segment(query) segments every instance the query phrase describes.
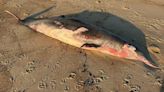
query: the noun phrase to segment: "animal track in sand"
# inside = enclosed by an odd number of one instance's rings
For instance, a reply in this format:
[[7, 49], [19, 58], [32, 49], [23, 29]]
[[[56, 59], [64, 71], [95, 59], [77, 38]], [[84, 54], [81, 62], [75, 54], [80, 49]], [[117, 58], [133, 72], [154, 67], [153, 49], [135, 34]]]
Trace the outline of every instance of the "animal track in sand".
[[138, 85], [133, 85], [131, 82], [132, 78], [133, 80], [133, 75], [129, 74], [125, 77], [127, 78], [124, 78], [123, 83], [124, 86], [128, 87], [129, 91], [130, 92], [140, 92], [141, 87]]
[[50, 83], [51, 88], [54, 89], [55, 88], [57, 83], [56, 84], [56, 80], [51, 80]]
[[33, 61], [31, 63], [30, 61], [27, 65], [26, 72], [29, 73], [30, 73], [35, 70], [36, 67], [35, 64], [37, 62]]
[[156, 83], [157, 85], [162, 86], [163, 81], [162, 77], [158, 76], [154, 79], [156, 79]]
[[108, 77], [104, 71], [102, 70], [98, 70], [98, 74], [96, 75], [95, 76], [92, 72], [91, 73], [88, 69], [89, 66], [85, 64], [84, 65], [75, 71], [69, 73], [68, 77], [66, 78], [71, 81], [75, 81], [76, 82], [75, 89], [75, 90], [79, 91], [92, 92], [102, 92], [102, 88], [99, 86], [99, 82], [100, 83], [106, 80], [107, 78], [108, 80]]
[[101, 3], [101, 0], [96, 0], [96, 3], [99, 4]]
[[123, 83], [123, 85], [128, 86], [130, 85], [130, 82], [133, 77], [130, 73], [129, 75], [126, 76], [126, 78], [124, 78]]
[[44, 81], [40, 81], [38, 85], [39, 90], [40, 89], [44, 89], [48, 87], [47, 83]]
[[130, 92], [140, 92], [141, 87], [138, 85], [134, 85], [133, 87], [132, 85], [129, 91]]
[[70, 79], [74, 79], [76, 77], [76, 73], [75, 72], [71, 72], [69, 76], [67, 77]]

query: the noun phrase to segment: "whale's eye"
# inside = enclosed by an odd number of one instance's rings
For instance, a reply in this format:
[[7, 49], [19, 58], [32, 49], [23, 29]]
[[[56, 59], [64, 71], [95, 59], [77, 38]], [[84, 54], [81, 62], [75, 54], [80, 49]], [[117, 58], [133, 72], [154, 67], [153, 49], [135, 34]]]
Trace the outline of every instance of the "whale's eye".
[[59, 16], [62, 18], [63, 18], [67, 17], [64, 15]]

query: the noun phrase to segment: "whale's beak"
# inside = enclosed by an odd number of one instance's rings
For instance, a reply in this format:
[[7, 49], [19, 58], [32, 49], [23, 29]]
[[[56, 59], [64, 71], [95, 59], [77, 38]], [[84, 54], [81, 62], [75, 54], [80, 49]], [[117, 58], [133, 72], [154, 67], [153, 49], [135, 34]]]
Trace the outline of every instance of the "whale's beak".
[[19, 23], [23, 25], [27, 25], [32, 22], [38, 19], [35, 17], [37, 17], [46, 12], [52, 9], [54, 6], [52, 6], [39, 12], [33, 14], [23, 19], [21, 19], [17, 16], [9, 11], [5, 10], [5, 12], [13, 16], [18, 22]]

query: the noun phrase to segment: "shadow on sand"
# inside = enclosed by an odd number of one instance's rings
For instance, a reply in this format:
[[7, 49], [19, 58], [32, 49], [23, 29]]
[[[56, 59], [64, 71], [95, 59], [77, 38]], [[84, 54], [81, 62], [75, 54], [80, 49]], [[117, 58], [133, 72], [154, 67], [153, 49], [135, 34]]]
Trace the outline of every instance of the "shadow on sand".
[[[93, 24], [106, 30], [109, 32], [111, 32], [115, 34], [126, 41], [126, 42], [130, 43], [130, 44], [135, 46], [139, 51], [141, 51], [148, 60], [155, 65], [157, 65], [157, 63], [151, 58], [150, 53], [149, 53], [147, 48], [145, 36], [143, 32], [138, 28], [134, 25], [126, 20], [123, 19], [115, 15], [109, 13], [103, 12], [91, 11], [85, 10], [87, 11], [83, 11], [79, 13], [67, 15], [63, 15], [66, 17], [76, 18], [81, 21], [85, 23], [92, 24]], [[148, 68], [146, 64], [145, 66]]]

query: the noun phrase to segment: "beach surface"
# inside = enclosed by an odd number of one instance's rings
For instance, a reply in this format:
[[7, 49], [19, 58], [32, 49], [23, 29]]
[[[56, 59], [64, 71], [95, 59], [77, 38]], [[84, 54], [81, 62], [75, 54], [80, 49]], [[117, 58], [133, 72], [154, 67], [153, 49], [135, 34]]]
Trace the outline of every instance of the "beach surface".
[[[164, 21], [164, 0], [0, 0], [0, 92], [164, 92]], [[50, 7], [51, 6], [55, 7], [41, 16], [39, 17], [50, 17], [63, 15], [70, 17], [75, 17], [81, 20], [114, 33], [126, 39], [130, 42], [136, 44], [141, 50], [145, 51], [144, 47], [147, 46], [149, 52], [154, 61], [159, 65], [160, 69], [153, 69], [146, 66], [141, 62], [132, 60], [122, 59], [97, 52], [88, 51], [65, 44], [57, 40], [36, 32], [22, 25], [18, 24], [15, 18], [3, 11], [7, 10], [19, 16], [22, 19], [32, 14]]]

